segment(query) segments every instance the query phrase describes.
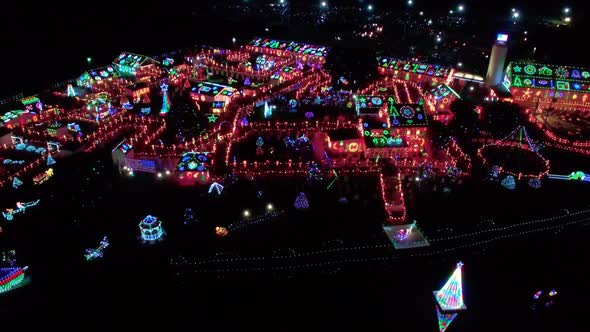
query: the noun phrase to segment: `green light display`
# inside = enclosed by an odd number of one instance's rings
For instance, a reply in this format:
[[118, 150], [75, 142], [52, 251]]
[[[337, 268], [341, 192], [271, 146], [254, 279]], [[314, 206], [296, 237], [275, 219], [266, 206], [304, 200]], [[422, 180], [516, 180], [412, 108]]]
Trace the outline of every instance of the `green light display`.
[[577, 67], [554, 65], [550, 65], [520, 62], [513, 62], [508, 65], [503, 83], [507, 87], [549, 89], [563, 91], [569, 91], [590, 92], [590, 70]]

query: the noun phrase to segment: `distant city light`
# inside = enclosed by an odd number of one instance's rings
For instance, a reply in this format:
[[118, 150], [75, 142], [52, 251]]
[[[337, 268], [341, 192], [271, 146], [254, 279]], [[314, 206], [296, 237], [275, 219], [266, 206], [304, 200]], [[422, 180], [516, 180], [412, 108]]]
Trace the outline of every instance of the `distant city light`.
[[517, 9], [513, 8], [511, 10], [513, 13], [517, 11], [515, 10]]
[[92, 60], [92, 58], [91, 57], [87, 57], [86, 60], [89, 64]]
[[529, 33], [526, 31], [524, 31], [524, 34], [527, 35]]
[[469, 88], [470, 91], [473, 91], [474, 89], [473, 85], [472, 87], [471, 85]]
[[327, 7], [327, 2], [326, 1], [322, 1], [321, 4], [322, 7]]
[[370, 3], [367, 7], [368, 10], [371, 11], [373, 10], [373, 7]]
[[449, 14], [453, 14], [455, 12], [453, 10], [449, 10]]
[[462, 4], [458, 6], [457, 9], [459, 12], [463, 12], [464, 11], [464, 7]]
[[462, 65], [462, 62], [458, 62], [457, 66], [458, 64], [458, 67], [462, 67], [463, 63]]
[[269, 203], [268, 205], [267, 203], [267, 207], [266, 207], [268, 211], [272, 211], [274, 208], [274, 206], [273, 205]]
[[430, 18], [428, 21], [428, 25], [431, 25], [432, 24], [432, 20]]
[[570, 8], [569, 7], [565, 7], [563, 10], [564, 13], [569, 13], [570, 12]]
[[407, 3], [407, 4], [411, 6], [412, 4], [413, 6], [413, 0], [408, 0]]
[[423, 16], [424, 12], [423, 14], [423, 11], [420, 11], [419, 14], [421, 16]]
[[285, 1], [286, 0], [280, 0], [280, 2], [282, 5]]
[[268, 32], [270, 30], [267, 28], [265, 28], [265, 31]]
[[441, 40], [441, 37], [437, 37], [436, 40], [438, 42], [442, 41]]
[[250, 215], [250, 211], [248, 210], [244, 210], [243, 212], [243, 216], [245, 217], [249, 217]]
[[519, 18], [520, 15], [519, 12], [513, 12], [512, 17], [515, 18]]
[[234, 36], [232, 39], [233, 44], [234, 43], [236, 42], [236, 38]]

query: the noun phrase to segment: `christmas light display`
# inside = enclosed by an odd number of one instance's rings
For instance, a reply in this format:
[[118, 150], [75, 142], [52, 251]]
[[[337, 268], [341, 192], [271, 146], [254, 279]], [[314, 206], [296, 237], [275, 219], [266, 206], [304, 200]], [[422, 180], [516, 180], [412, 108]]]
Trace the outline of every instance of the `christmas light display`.
[[13, 248], [12, 250], [5, 251], [4, 250], [0, 256], [0, 262], [9, 266], [14, 266], [16, 263], [16, 252]]
[[182, 154], [182, 155], [175, 169], [180, 172], [192, 171], [193, 172], [203, 172], [208, 170], [210, 166], [210, 157], [208, 152], [186, 152]]
[[220, 237], [224, 237], [228, 235], [228, 231], [227, 228], [218, 226], [215, 228], [216, 235]]
[[299, 210], [309, 209], [309, 204], [306, 195], [302, 192], [300, 192], [296, 199], [294, 203], [294, 207]]
[[250, 226], [270, 221], [275, 219], [283, 214], [283, 212], [275, 210], [273, 204], [267, 204], [267, 211], [263, 214], [257, 217], [251, 217], [249, 211], [247, 210], [244, 212], [249, 212], [244, 214], [244, 219], [229, 225], [225, 228], [228, 233], [232, 231], [232, 233]]
[[85, 250], [85, 255], [84, 255], [87, 261], [98, 259], [103, 257], [103, 250], [109, 246], [109, 242], [108, 241], [107, 236], [104, 236], [102, 240], [100, 242], [98, 247], [96, 248], [90, 248]]
[[389, 57], [377, 57], [380, 69], [384, 70], [401, 71], [418, 74], [441, 78], [442, 79], [446, 79], [452, 71], [451, 69], [438, 65], [429, 64], [407, 61]]
[[54, 174], [53, 170], [51, 167], [44, 172], [39, 174], [34, 177], [33, 178], [33, 184], [38, 185], [39, 185], [49, 180]]
[[457, 317], [458, 313], [455, 312], [451, 313], [445, 313], [441, 312], [437, 305], [436, 307], [437, 318], [438, 322], [439, 332], [444, 332], [449, 326], [456, 317]]
[[196, 218], [194, 213], [192, 209], [190, 208], [186, 208], [185, 211], [183, 220], [184, 225], [186, 225], [197, 222], [197, 218]]
[[311, 45], [295, 42], [291, 42], [276, 40], [259, 38], [255, 38], [246, 46], [255, 49], [253, 50], [262, 49], [262, 50], [266, 49], [289, 52], [295, 53], [299, 55], [307, 55], [320, 57], [325, 58], [329, 49], [327, 47]]
[[6, 212], [2, 212], [2, 214], [7, 221], [9, 221], [13, 220], [15, 214], [22, 213], [23, 213], [29, 208], [38, 205], [40, 201], [40, 199], [38, 199], [38, 200], [30, 202], [25, 203], [17, 202], [16, 204], [17, 208], [15, 209], [8, 208], [7, 207]]
[[162, 222], [157, 218], [148, 214], [139, 224], [139, 227], [141, 234], [142, 239], [146, 241], [153, 241], [157, 240], [161, 238], [163, 234]]
[[70, 97], [75, 97], [76, 95], [75, 91], [72, 85], [73, 84], [68, 84], [67, 87], [67, 96]]
[[512, 175], [508, 175], [501, 181], [501, 185], [507, 189], [512, 190], [514, 190], [516, 187], [516, 182], [513, 176]]
[[551, 174], [547, 174], [549, 179], [561, 180], [565, 180], [582, 181], [590, 182], [590, 174], [587, 174], [581, 171], [575, 171], [568, 175]]
[[488, 159], [484, 157], [486, 151], [493, 148], [496, 149], [514, 149], [518, 154], [522, 151], [528, 151], [534, 153], [542, 165], [543, 170], [536, 173], [531, 173], [527, 174], [522, 172], [518, 169], [507, 169], [507, 167], [499, 167], [500, 172], [517, 177], [517, 179], [526, 178], [540, 178], [543, 176], [548, 174], [549, 170], [549, 160], [545, 159], [538, 151], [537, 145], [532, 142], [524, 126], [519, 126], [504, 138], [493, 143], [485, 145], [478, 149], [477, 155], [483, 160], [483, 165], [488, 165], [489, 163]]
[[47, 158], [46, 165], [49, 166], [54, 165], [56, 162], [54, 158], [50, 155], [49, 154]]
[[455, 270], [451, 276], [440, 290], [433, 292], [435, 296], [438, 305], [443, 313], [460, 311], [467, 309], [463, 301], [462, 278], [462, 270], [463, 262], [458, 262]]
[[220, 196], [224, 188], [224, 186], [216, 182], [213, 182], [210, 186], [208, 192], [210, 194], [213, 192]]
[[171, 105], [170, 100], [168, 94], [168, 84], [164, 83], [160, 86], [162, 92], [163, 98], [162, 107], [160, 113], [160, 115], [164, 115], [168, 113], [170, 111]]
[[529, 178], [528, 184], [531, 188], [535, 189], [539, 189], [540, 188], [542, 184], [540, 179], [536, 178], [531, 178], [530, 180]]
[[18, 189], [22, 184], [23, 186], [23, 182], [19, 179], [16, 177], [14, 177], [13, 180], [12, 185], [14, 189]]
[[5, 268], [0, 268], [0, 293], [4, 293], [13, 289], [23, 282], [25, 274], [27, 267], [23, 268], [17, 267], [9, 267]]

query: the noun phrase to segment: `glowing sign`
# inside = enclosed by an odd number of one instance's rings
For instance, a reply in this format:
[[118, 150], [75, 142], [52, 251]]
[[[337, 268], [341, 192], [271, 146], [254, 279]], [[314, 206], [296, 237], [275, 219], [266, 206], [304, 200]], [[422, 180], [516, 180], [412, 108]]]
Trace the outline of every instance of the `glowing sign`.
[[497, 34], [497, 39], [495, 40], [502, 42], [507, 42], [508, 40], [508, 35], [506, 34]]

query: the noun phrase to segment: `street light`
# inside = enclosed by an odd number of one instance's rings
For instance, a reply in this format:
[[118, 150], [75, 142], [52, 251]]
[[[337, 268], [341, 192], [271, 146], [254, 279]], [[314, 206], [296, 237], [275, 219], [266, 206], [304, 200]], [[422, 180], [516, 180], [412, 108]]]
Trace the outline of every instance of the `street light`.
[[413, 5], [413, 0], [408, 0], [407, 3], [410, 7], [411, 6]]
[[462, 65], [462, 62], [458, 62], [458, 67], [462, 67], [463, 63]]
[[457, 9], [459, 12], [463, 12], [464, 10], [464, 5], [460, 4], [457, 8]]
[[234, 36], [232, 39], [233, 44], [234, 43], [236, 42], [236, 38]]
[[87, 57], [86, 60], [89, 65], [91, 64], [92, 58], [91, 57]]
[[565, 17], [564, 21], [568, 23], [571, 22], [571, 17]]
[[569, 7], [565, 7], [563, 10], [563, 12], [567, 14], [570, 13], [570, 8]]
[[424, 12], [422, 11], [420, 11], [419, 14], [421, 16], [423, 16]]
[[372, 11], [373, 9], [373, 7], [370, 3], [367, 7], [368, 12], [369, 11]]
[[516, 19], [517, 17], [518, 19], [520, 15], [519, 12], [513, 12], [512, 17]]
[[436, 41], [439, 42], [441, 41], [441, 37], [438, 37], [437, 35]]
[[327, 7], [327, 2], [326, 1], [322, 1], [321, 3], [321, 7]]
[[250, 215], [250, 211], [248, 210], [244, 210], [243, 212], [243, 216], [245, 217], [249, 217]]
[[449, 14], [453, 14], [455, 12], [453, 10], [449, 10]]

